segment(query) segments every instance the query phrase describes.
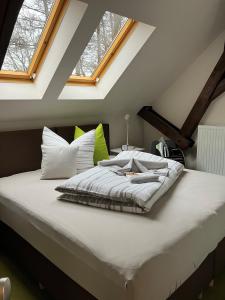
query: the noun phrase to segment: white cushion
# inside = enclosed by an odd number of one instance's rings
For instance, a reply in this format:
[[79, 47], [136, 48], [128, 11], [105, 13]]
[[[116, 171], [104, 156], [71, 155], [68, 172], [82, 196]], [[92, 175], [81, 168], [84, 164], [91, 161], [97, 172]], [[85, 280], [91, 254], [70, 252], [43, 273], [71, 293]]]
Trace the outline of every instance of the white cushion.
[[42, 160], [41, 171], [42, 169], [41, 179], [48, 179], [65, 178], [69, 178], [77, 174], [76, 160], [77, 150], [78, 152], [78, 147], [74, 145], [67, 145], [49, 146], [43, 145], [41, 146], [42, 152]]
[[74, 141], [71, 143], [78, 146], [79, 148], [77, 155], [77, 172], [78, 174], [90, 169], [90, 168], [94, 167], [94, 163], [93, 159], [95, 144], [95, 130], [91, 130], [78, 138]]
[[42, 151], [43, 155], [42, 164], [42, 179], [59, 178], [68, 178], [73, 176], [77, 173], [80, 173], [89, 169], [94, 166], [93, 159], [95, 140], [95, 130], [90, 131], [86, 133], [82, 136], [74, 141], [70, 144], [64, 139], [58, 135], [48, 128], [44, 127], [42, 139], [43, 140]]

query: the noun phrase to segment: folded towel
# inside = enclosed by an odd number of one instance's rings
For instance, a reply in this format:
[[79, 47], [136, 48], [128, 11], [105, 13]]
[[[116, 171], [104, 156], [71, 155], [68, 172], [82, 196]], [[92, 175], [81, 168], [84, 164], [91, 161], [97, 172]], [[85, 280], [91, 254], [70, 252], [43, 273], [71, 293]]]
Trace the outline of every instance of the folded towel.
[[138, 175], [128, 176], [130, 182], [134, 184], [139, 184], [153, 182], [158, 182], [159, 180], [159, 176], [150, 174], [149, 175], [145, 174], [147, 175]]
[[150, 170], [164, 169], [168, 167], [168, 163], [166, 162], [162, 162], [146, 160], [141, 160], [133, 158], [129, 159], [122, 159], [104, 160], [99, 162], [99, 166], [106, 167], [113, 167], [113, 171], [118, 175], [126, 175], [127, 172], [142, 173], [148, 172]]
[[160, 176], [168, 176], [169, 174], [169, 169], [159, 169], [161, 170], [156, 170], [152, 171], [152, 174]]

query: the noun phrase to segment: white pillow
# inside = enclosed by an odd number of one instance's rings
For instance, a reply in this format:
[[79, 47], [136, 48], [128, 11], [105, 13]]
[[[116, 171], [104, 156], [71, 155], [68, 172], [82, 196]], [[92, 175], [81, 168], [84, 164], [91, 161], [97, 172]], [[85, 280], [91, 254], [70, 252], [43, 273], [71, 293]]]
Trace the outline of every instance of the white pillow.
[[69, 178], [77, 174], [76, 157], [78, 151], [78, 147], [74, 145], [60, 145], [56, 146], [51, 146], [43, 145], [41, 146], [42, 152], [41, 176], [41, 179], [48, 179], [65, 178]]
[[94, 166], [93, 160], [95, 141], [95, 130], [92, 130], [86, 133], [80, 137], [78, 138], [70, 144], [65, 140], [61, 137], [48, 128], [44, 126], [43, 134], [42, 138], [44, 147], [45, 146], [59, 146], [74, 147], [78, 147], [78, 152], [77, 150], [75, 161], [76, 159], [76, 166], [77, 172], [78, 174], [91, 168]]
[[94, 160], [93, 160], [95, 144], [95, 130], [91, 130], [78, 138], [72, 142], [72, 144], [77, 145], [79, 148], [77, 155], [77, 172], [78, 174], [90, 169], [94, 167]]

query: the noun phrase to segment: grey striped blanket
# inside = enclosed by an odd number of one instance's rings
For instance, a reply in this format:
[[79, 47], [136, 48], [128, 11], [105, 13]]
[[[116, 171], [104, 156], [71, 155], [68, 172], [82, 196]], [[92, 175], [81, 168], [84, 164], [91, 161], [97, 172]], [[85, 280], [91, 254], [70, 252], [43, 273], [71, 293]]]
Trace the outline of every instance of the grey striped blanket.
[[[57, 187], [56, 190], [63, 193], [58, 199], [102, 208], [137, 213], [141, 213], [148, 212], [152, 206], [174, 183], [183, 170], [183, 164], [146, 153], [134, 151], [124, 151], [112, 160], [100, 162], [99, 166], [97, 166], [83, 173], [76, 175], [68, 180], [63, 184]], [[128, 172], [133, 171], [140, 173], [134, 176], [122, 176], [118, 175], [118, 171], [127, 170], [128, 168]], [[150, 179], [138, 182], [132, 181], [131, 177], [135, 178], [139, 176], [148, 176]], [[131, 168], [136, 168], [135, 170]]]

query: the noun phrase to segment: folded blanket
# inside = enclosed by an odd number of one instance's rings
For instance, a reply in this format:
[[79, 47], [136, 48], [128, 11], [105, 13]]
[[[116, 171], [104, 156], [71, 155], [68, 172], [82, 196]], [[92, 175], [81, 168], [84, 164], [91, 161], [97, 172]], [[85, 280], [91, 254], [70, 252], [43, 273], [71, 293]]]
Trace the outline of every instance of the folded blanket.
[[58, 200], [70, 202], [83, 205], [99, 208], [111, 210], [123, 212], [140, 214], [144, 212], [145, 212], [142, 208], [137, 205], [135, 205], [133, 201], [130, 201], [124, 202], [108, 199], [106, 199], [101, 197], [97, 197], [93, 195], [79, 194], [74, 194], [76, 193], [72, 194], [63, 194], [58, 197]]
[[[174, 183], [183, 170], [183, 165], [175, 161], [170, 160], [150, 154], [136, 151], [125, 151], [121, 153], [114, 159], [107, 162], [101, 162], [100, 165], [85, 172], [71, 178], [61, 185], [56, 188], [57, 191], [64, 193], [59, 199], [62, 200], [66, 200], [93, 206], [124, 211], [141, 212], [146, 212], [150, 210], [152, 206]], [[131, 160], [132, 162], [128, 169], [131, 170], [138, 167], [139, 173], [142, 167], [146, 168], [148, 173], [144, 172], [143, 174], [132, 177], [132, 179], [128, 176], [119, 176], [114, 172], [124, 168]], [[148, 176], [147, 183], [133, 184], [145, 179], [141, 178], [137, 179], [134, 178], [138, 176]], [[113, 203], [117, 204], [114, 207]]]

